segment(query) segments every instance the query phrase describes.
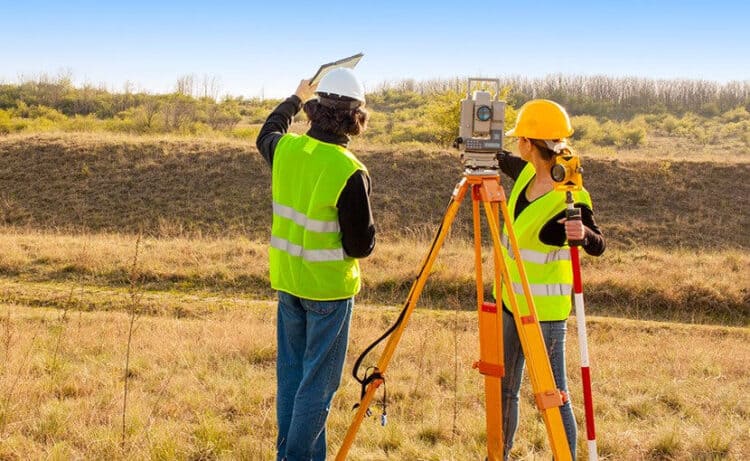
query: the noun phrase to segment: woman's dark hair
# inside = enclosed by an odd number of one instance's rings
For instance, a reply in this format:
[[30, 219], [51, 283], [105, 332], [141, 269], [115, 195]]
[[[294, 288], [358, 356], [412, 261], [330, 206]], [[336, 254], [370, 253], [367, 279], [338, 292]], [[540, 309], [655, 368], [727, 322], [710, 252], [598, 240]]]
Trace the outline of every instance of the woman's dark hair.
[[352, 109], [346, 108], [338, 108], [330, 107], [321, 103], [318, 99], [312, 99], [304, 104], [303, 109], [311, 124], [325, 131], [340, 135], [359, 135], [366, 129], [369, 118], [369, 112], [363, 107], [357, 107]]

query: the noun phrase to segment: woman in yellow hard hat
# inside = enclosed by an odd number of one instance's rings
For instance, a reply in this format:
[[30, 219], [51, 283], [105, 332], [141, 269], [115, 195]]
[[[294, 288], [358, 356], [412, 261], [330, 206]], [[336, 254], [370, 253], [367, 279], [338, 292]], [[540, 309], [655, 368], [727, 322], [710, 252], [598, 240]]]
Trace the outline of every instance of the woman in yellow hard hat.
[[[582, 220], [565, 220], [565, 194], [553, 190], [555, 184], [550, 173], [557, 155], [571, 152], [566, 139], [574, 133], [568, 115], [563, 107], [552, 101], [537, 98], [521, 106], [514, 128], [505, 134], [517, 138], [518, 157], [505, 153], [498, 155], [501, 170], [515, 181], [508, 202], [511, 224], [515, 232], [547, 349], [557, 387], [567, 396], [567, 383], [565, 354], [566, 320], [571, 310], [572, 274], [568, 241], [583, 241], [583, 248], [589, 255], [600, 256], [605, 250], [605, 241], [594, 219], [590, 197], [585, 189], [574, 193], [575, 205], [582, 211]], [[502, 292], [505, 375], [502, 380], [503, 431], [506, 460], [511, 449], [518, 422], [518, 405], [521, 381], [525, 360], [512, 314], [507, 290], [503, 287]], [[570, 401], [567, 399], [560, 409], [573, 460], [575, 458], [577, 429]], [[502, 248], [505, 262], [510, 271], [519, 309], [526, 309], [526, 302], [515, 262], [507, 248]], [[502, 239], [505, 245], [508, 240], [507, 229], [504, 225]]]

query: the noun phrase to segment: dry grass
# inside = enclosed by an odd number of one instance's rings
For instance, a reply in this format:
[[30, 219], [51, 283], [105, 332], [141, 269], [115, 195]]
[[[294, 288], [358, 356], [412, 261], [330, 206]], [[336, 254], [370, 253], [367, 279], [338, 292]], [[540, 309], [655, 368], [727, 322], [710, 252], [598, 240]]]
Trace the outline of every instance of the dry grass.
[[[582, 258], [587, 307], [594, 314], [698, 323], [750, 325], [750, 255], [740, 250], [722, 250], [699, 252], [638, 247], [632, 250], [610, 249], [600, 258]], [[23, 232], [7, 229], [0, 234], [0, 301], [63, 308], [70, 303], [70, 284], [84, 285], [76, 294], [73, 304], [77, 310], [128, 310], [128, 303], [120, 295], [129, 289], [133, 247], [137, 237], [118, 234], [71, 235], [39, 232]], [[144, 313], [195, 316], [230, 308], [233, 301], [243, 297], [270, 298], [273, 294], [268, 285], [266, 243], [239, 238], [207, 239], [168, 238], [145, 238], [139, 258], [139, 282], [144, 290], [141, 308]], [[429, 245], [428, 240], [417, 239], [382, 239], [373, 256], [362, 261], [365, 285], [359, 299], [368, 303], [402, 304]], [[423, 294], [423, 303], [445, 309], [453, 298], [471, 300], [474, 296], [473, 248], [462, 239], [452, 239], [441, 251]], [[485, 283], [489, 291], [492, 266], [489, 250], [484, 250]], [[193, 300], [196, 294], [215, 297], [215, 304], [203, 305]], [[469, 300], [462, 307], [470, 310], [473, 304]]]
[[[141, 138], [122, 136], [69, 135], [54, 134], [1, 138], [0, 143], [0, 176], [3, 180], [0, 189], [0, 221], [10, 225], [49, 229], [58, 228], [73, 230], [87, 229], [155, 233], [162, 235], [209, 234], [219, 235], [232, 229], [236, 235], [245, 232], [271, 208], [256, 207], [253, 200], [267, 202], [270, 195], [268, 175], [252, 172], [263, 171], [260, 156], [251, 154], [251, 143], [226, 140], [170, 138]], [[248, 191], [259, 187], [256, 198]]]
[[[127, 339], [129, 319], [126, 313], [76, 313], [67, 322], [55, 366], [51, 366], [59, 324], [58, 311], [14, 305], [0, 306], [0, 355], [0, 459], [273, 459], [275, 430], [274, 403], [275, 386], [274, 363], [275, 310], [271, 302], [248, 302], [243, 306], [197, 319], [142, 317], [133, 333], [129, 408], [126, 423], [129, 438], [124, 450], [120, 448], [123, 346]], [[750, 452], [750, 403], [746, 393], [749, 329], [695, 326], [592, 317], [589, 328], [598, 436], [602, 459], [745, 459]], [[485, 449], [483, 390], [480, 377], [470, 366], [478, 355], [474, 313], [417, 310], [388, 370], [389, 424], [384, 428], [374, 421], [365, 420], [349, 457], [353, 460], [398, 459], [463, 460], [482, 458]], [[338, 447], [348, 424], [359, 389], [347, 373], [356, 355], [397, 317], [395, 309], [357, 305], [345, 378], [331, 414], [329, 443], [332, 452]], [[522, 402], [522, 419], [514, 454], [525, 459], [549, 458], [543, 426], [531, 402], [530, 389], [525, 384]], [[572, 393], [582, 431], [580, 386], [575, 326], [571, 320], [568, 352]], [[377, 353], [367, 363], [375, 363]]]
[[599, 159], [617, 159], [628, 162], [648, 162], [659, 161], [682, 162], [706, 162], [723, 164], [730, 163], [745, 163], [750, 162], [750, 145], [736, 139], [730, 140], [722, 139], [721, 143], [700, 142], [683, 137], [648, 134], [644, 145], [630, 149], [620, 149], [616, 147], [591, 146], [581, 151], [583, 156]]
[[[241, 235], [257, 239], [266, 238], [271, 221], [270, 170], [251, 143], [216, 139], [60, 134], [39, 134], [0, 137], [0, 224], [33, 228], [137, 233], [142, 228], [147, 235], [227, 237]], [[750, 206], [750, 166], [746, 150], [724, 156], [722, 161], [714, 162], [715, 156], [662, 145], [651, 150], [618, 152], [613, 156], [606, 153], [584, 153], [585, 181], [594, 198], [597, 217], [612, 246], [626, 248], [641, 245], [677, 248], [750, 248], [747, 213]], [[379, 231], [384, 235], [403, 236], [432, 233], [443, 216], [452, 189], [462, 174], [456, 151], [409, 144], [392, 147], [353, 146], [371, 171], [373, 182], [373, 206]], [[455, 235], [470, 236], [469, 207], [463, 207], [455, 224]], [[673, 156], [684, 151], [686, 162]], [[511, 184], [506, 178], [502, 180], [507, 189]]]
[[[126, 425], [128, 436], [125, 451], [121, 451], [122, 369], [130, 319], [126, 314], [91, 313], [77, 316], [67, 325], [70, 338], [64, 345], [57, 370], [49, 370], [49, 330], [54, 311], [3, 307], [13, 341], [1, 376], [3, 397], [9, 397], [2, 409], [3, 418], [0, 451], [1, 459], [39, 459], [57, 452], [58, 459], [209, 459], [227, 449], [230, 441], [234, 454], [250, 459], [257, 453], [271, 448], [272, 413], [268, 413], [273, 398], [271, 366], [275, 357], [269, 348], [274, 336], [270, 311], [257, 303], [252, 312], [237, 310], [231, 316], [212, 321], [140, 319], [133, 334], [133, 348], [129, 372], [130, 394]], [[22, 376], [12, 396], [7, 394], [13, 376]], [[236, 425], [227, 422], [236, 415]], [[233, 435], [225, 433], [230, 426]]]

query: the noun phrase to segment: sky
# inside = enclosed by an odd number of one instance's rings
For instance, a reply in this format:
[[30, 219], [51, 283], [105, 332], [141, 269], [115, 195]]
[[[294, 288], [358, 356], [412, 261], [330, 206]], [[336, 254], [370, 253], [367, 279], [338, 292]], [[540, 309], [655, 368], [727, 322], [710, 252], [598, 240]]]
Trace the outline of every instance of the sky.
[[135, 90], [158, 93], [173, 92], [177, 79], [186, 75], [216, 79], [221, 95], [276, 98], [292, 94], [301, 78], [310, 78], [321, 64], [360, 52], [365, 54], [356, 71], [369, 91], [384, 82], [478, 76], [485, 77], [522, 76], [533, 78], [554, 74], [626, 76], [661, 79], [701, 79], [722, 82], [750, 79], [750, 2], [737, 0], [696, 1], [692, 0], [506, 1], [330, 1], [326, 2], [280, 1], [96, 1], [0, 0], [0, 32], [4, 38], [0, 51], [0, 82], [11, 83], [44, 74], [52, 76], [69, 73], [77, 85], [92, 84], [120, 92], [128, 81]]

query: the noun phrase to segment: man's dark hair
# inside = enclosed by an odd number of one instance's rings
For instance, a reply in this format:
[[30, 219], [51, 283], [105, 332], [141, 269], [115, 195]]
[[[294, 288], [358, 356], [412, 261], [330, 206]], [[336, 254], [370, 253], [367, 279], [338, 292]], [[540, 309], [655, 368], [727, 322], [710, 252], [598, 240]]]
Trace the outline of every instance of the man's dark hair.
[[[333, 106], [342, 106], [342, 104], [325, 104], [317, 99], [312, 99], [304, 104], [303, 109], [311, 124], [325, 131], [340, 135], [359, 135], [365, 130], [369, 119], [369, 114], [365, 108], [361, 106], [352, 109], [340, 107], [330, 107]], [[340, 102], [355, 101], [350, 98], [340, 97]]]

